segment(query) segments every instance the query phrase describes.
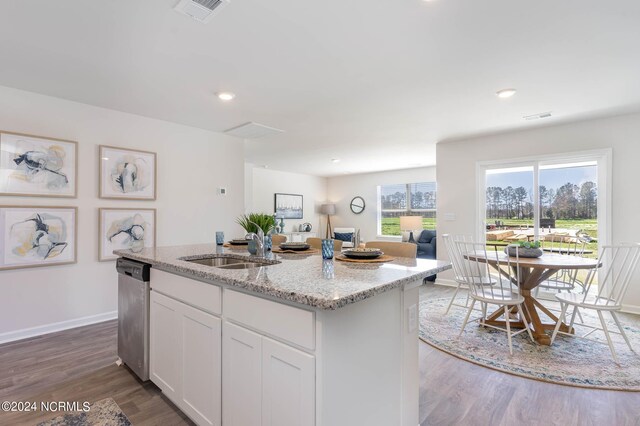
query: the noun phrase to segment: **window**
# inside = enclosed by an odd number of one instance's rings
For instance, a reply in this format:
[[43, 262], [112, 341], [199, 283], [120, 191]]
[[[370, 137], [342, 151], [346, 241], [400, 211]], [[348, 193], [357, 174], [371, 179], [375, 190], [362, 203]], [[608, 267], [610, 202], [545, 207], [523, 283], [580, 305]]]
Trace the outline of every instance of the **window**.
[[379, 207], [378, 234], [385, 236], [401, 236], [400, 223], [400, 216], [414, 215], [423, 217], [423, 228], [428, 229], [435, 229], [436, 207], [436, 182], [423, 182], [421, 183], [399, 184], [383, 185], [378, 187]]

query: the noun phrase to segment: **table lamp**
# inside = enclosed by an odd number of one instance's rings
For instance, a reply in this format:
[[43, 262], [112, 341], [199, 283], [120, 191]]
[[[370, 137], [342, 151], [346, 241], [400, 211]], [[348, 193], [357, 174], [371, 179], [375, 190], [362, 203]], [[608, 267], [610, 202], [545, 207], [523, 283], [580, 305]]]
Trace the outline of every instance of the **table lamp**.
[[422, 216], [400, 216], [400, 227], [401, 231], [409, 231], [410, 233], [408, 241], [412, 243], [416, 243], [414, 238], [413, 231], [417, 229], [422, 229]]
[[327, 216], [327, 221], [326, 238], [329, 239], [331, 234], [331, 229], [330, 216], [335, 214], [336, 212], [336, 204], [332, 204], [328, 203], [330, 204], [322, 204], [320, 207], [320, 213], [322, 214], [326, 214]]

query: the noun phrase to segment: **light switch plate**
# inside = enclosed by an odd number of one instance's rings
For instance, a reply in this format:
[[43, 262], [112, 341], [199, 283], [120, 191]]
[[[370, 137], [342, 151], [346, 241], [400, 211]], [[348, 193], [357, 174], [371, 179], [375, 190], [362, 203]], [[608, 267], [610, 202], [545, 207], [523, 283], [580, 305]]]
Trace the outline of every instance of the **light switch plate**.
[[447, 221], [455, 221], [456, 219], [456, 214], [454, 213], [445, 213], [444, 216], [444, 220]]
[[223, 187], [219, 187], [217, 193], [218, 191], [218, 195], [222, 195], [223, 196], [227, 195], [227, 189]]

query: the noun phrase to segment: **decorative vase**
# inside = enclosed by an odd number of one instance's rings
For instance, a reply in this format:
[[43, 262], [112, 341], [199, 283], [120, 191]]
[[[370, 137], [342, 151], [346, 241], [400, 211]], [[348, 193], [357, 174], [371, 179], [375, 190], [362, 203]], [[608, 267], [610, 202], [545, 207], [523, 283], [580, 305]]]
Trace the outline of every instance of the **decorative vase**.
[[279, 228], [280, 228], [279, 232], [282, 233], [284, 232], [285, 225], [284, 220], [284, 218], [281, 218], [280, 221]]
[[248, 251], [251, 255], [256, 255], [257, 253], [257, 246], [256, 241], [252, 240], [251, 239], [248, 243], [247, 247]]
[[[512, 257], [517, 257], [516, 256], [523, 258], [537, 258], [543, 255], [543, 250], [540, 248], [535, 248], [513, 247], [506, 247], [504, 251], [507, 254]], [[517, 255], [516, 253], [517, 250]]]
[[333, 259], [334, 255], [334, 241], [331, 239], [323, 239], [321, 243], [321, 247], [322, 255], [323, 259]]
[[264, 250], [267, 251], [271, 251], [272, 247], [272, 235], [269, 233], [264, 236]]

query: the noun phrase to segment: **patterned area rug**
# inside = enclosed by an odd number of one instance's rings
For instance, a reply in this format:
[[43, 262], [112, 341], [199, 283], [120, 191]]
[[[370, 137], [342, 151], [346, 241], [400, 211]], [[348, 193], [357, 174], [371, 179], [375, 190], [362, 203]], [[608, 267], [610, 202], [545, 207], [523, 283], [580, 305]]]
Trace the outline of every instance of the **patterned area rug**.
[[86, 412], [67, 414], [62, 415], [50, 420], [38, 424], [38, 426], [131, 426], [131, 423], [112, 398], [107, 398], [96, 402], [90, 406], [90, 410]]
[[[566, 385], [593, 388], [632, 391], [640, 391], [640, 355], [631, 352], [620, 335], [612, 334], [620, 365], [614, 363], [602, 331], [596, 331], [590, 336], [599, 342], [559, 335], [552, 346], [542, 346], [531, 342], [526, 332], [513, 338], [513, 356], [509, 355], [506, 332], [480, 327], [477, 322], [468, 324], [462, 336], [458, 339], [458, 334], [466, 313], [464, 308], [453, 306], [447, 316], [443, 315], [450, 299], [440, 298], [423, 300], [420, 305], [420, 338], [431, 346], [462, 359], [497, 370], [529, 378]], [[635, 350], [640, 352], [640, 329], [625, 324], [625, 319], [620, 320]], [[585, 324], [600, 324], [596, 312], [581, 311]], [[577, 325], [576, 329], [578, 334], [582, 335], [591, 330]], [[609, 320], [607, 325], [610, 329], [617, 330], [609, 314], [605, 313]], [[476, 310], [471, 318], [477, 318], [481, 313]], [[466, 299], [462, 298], [456, 302], [463, 304]]]

